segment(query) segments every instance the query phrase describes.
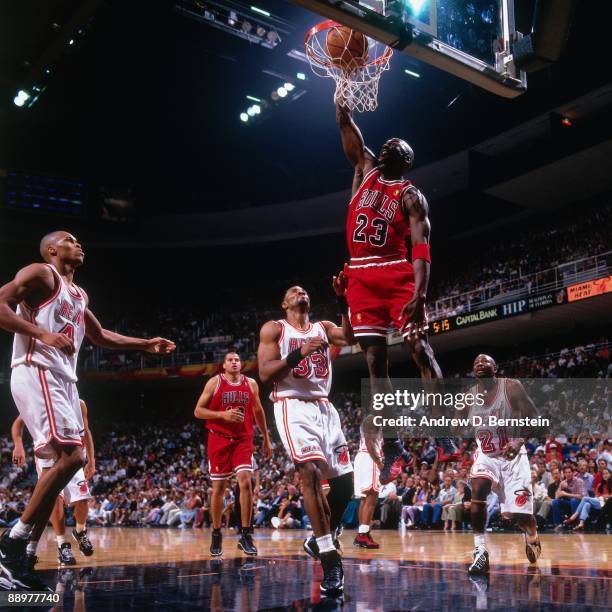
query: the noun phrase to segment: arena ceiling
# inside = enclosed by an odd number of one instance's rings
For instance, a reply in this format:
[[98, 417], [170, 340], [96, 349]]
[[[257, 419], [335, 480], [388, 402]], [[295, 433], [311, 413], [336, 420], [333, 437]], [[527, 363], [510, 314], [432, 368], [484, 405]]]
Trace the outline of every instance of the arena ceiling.
[[[289, 25], [289, 32], [273, 51], [237, 38], [177, 13], [175, 2], [38, 0], [26, 3], [3, 3], [0, 24], [0, 135], [6, 145], [0, 153], [0, 166], [83, 177], [94, 183], [133, 187], [143, 216], [180, 212], [211, 212], [299, 200], [346, 189], [352, 176], [339, 147], [329, 82], [310, 75], [307, 65], [287, 56], [289, 50], [300, 47], [304, 31], [319, 18], [282, 0], [261, 0], [256, 4]], [[405, 56], [397, 56], [381, 87], [379, 112], [358, 118], [369, 143], [375, 150], [390, 135], [407, 137], [416, 150], [417, 168], [448, 157], [610, 81], [611, 51], [596, 29], [605, 27], [585, 8], [580, 8], [565, 60], [551, 69], [531, 77], [529, 92], [517, 100], [504, 100]], [[45, 59], [58, 55], [57, 43], [79, 19], [88, 25], [85, 33], [61, 60], [40, 99], [29, 109], [17, 109], [11, 101], [22, 80]], [[280, 75], [295, 75], [298, 70], [308, 75], [303, 96], [293, 102], [279, 106], [257, 125], [243, 125], [238, 117], [248, 103], [246, 96], [264, 97], [281, 82]], [[422, 78], [408, 78], [403, 69], [416, 70]], [[587, 70], [597, 60], [598, 69]]]

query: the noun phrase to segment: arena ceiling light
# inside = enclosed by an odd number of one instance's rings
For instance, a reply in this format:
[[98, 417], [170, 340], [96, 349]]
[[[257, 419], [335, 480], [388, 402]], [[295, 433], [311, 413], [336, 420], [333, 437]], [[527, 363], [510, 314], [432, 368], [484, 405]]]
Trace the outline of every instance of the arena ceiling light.
[[16, 96], [14, 97], [13, 102], [17, 107], [23, 107], [26, 103], [31, 97], [31, 96], [27, 91], [23, 90], [19, 90]]
[[260, 8], [255, 6], [252, 6], [250, 7], [252, 11], [265, 16], [268, 17], [272, 16], [271, 15], [269, 12], [264, 10]]
[[289, 92], [293, 91], [295, 89], [295, 85], [289, 82], [285, 82], [283, 86], [286, 91]]
[[296, 78], [299, 80], [306, 80], [306, 76], [305, 73], [299, 72], [296, 74]]
[[277, 95], [281, 98], [285, 98], [289, 92], [287, 90], [283, 85], [276, 90]]
[[406, 74], [415, 78], [420, 78], [420, 74], [414, 71], [407, 69], [403, 70]]
[[409, 8], [411, 8], [415, 15], [420, 14], [421, 10], [427, 1], [428, 0], [407, 0], [407, 4]]
[[248, 122], [249, 118], [249, 116], [247, 113], [243, 112], [240, 115], [240, 120], [245, 123]]

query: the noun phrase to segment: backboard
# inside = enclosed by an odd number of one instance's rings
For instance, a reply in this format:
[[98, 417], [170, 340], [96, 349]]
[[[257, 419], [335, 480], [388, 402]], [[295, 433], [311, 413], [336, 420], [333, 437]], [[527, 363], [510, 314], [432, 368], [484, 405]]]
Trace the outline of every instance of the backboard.
[[526, 74], [515, 67], [512, 54], [512, 43], [522, 37], [514, 28], [514, 0], [291, 0], [292, 2], [361, 32], [394, 48], [475, 84], [496, 94], [509, 98], [516, 97], [527, 90]]

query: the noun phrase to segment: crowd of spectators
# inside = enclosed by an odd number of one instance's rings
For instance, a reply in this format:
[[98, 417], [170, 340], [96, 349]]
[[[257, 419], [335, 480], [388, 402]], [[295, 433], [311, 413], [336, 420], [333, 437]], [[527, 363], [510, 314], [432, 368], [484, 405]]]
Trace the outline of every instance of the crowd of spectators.
[[[204, 434], [200, 424], [189, 422], [182, 424], [124, 425], [94, 436], [96, 440], [97, 470], [91, 482], [93, 497], [88, 520], [91, 525], [154, 526], [196, 528], [210, 525], [210, 499], [212, 491], [207, 465]], [[561, 409], [574, 415], [584, 412], [572, 429], [567, 419], [557, 431], [565, 432], [545, 439], [529, 440], [528, 451], [534, 474], [534, 498], [539, 523], [557, 528], [589, 526], [589, 517], [609, 521], [609, 470], [612, 466], [612, 454], [608, 436], [611, 413], [608, 385], [585, 385], [572, 395], [567, 388], [556, 388], [565, 379], [551, 378], [547, 402], [538, 402], [539, 408], [552, 414]], [[423, 438], [406, 441], [413, 460], [398, 480], [381, 488], [376, 518], [380, 525], [456, 529], [469, 523], [470, 488], [469, 474], [474, 448], [473, 442], [464, 442], [461, 457], [448, 461], [439, 457], [431, 439]], [[299, 477], [280, 443], [275, 443], [272, 460], [260, 463], [255, 473], [254, 521], [256, 526], [271, 526], [281, 529], [309, 526], [301, 495]], [[501, 364], [501, 375], [540, 375], [543, 370], [550, 378], [559, 367], [563, 376], [580, 375], [600, 376], [609, 362], [609, 347], [601, 344], [566, 349], [554, 354], [531, 358], [525, 357]], [[30, 461], [23, 467], [14, 466], [11, 460], [12, 446], [8, 436], [0, 436], [0, 526], [10, 524], [18, 518], [35, 482], [31, 448], [27, 451]], [[358, 451], [360, 425], [365, 414], [356, 393], [335, 394], [333, 400], [340, 413], [351, 456]], [[230, 526], [238, 521], [237, 497], [235, 483], [225, 491], [223, 523]], [[488, 523], [495, 525], [499, 518], [499, 502], [493, 492], [488, 501]], [[567, 367], [571, 360], [583, 364], [596, 363], [590, 371]], [[354, 501], [345, 518], [350, 525], [354, 519], [356, 505]]]
[[[503, 241], [493, 232], [479, 243], [478, 250], [462, 245], [462, 257], [441, 257], [434, 268], [429, 291], [429, 310], [438, 318], [472, 310], [505, 298], [510, 299], [519, 290], [538, 292], [543, 284], [554, 282], [567, 283], [576, 282], [576, 274], [597, 264], [602, 271], [612, 266], [612, 203], [577, 210], [571, 209], [536, 223], [525, 223], [505, 231]], [[162, 363], [190, 364], [219, 361], [230, 346], [246, 359], [254, 358], [260, 327], [264, 322], [281, 316], [279, 305], [265, 301], [240, 301], [241, 308], [206, 309], [175, 306], [167, 310], [139, 312], [105, 324], [110, 328], [128, 335], [148, 337], [160, 334], [175, 339], [178, 351]], [[132, 369], [159, 365], [160, 358], [143, 354], [111, 351], [85, 344], [83, 351], [82, 369]], [[321, 278], [317, 268], [318, 277], [305, 277], [303, 283], [309, 288], [313, 303], [313, 319], [337, 319], [337, 309], [331, 298], [330, 288]]]

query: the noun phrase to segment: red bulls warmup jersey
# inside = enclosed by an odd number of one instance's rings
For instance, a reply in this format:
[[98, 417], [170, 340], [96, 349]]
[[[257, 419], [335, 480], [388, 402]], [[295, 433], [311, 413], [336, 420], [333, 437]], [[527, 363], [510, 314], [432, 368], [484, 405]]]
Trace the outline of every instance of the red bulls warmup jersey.
[[253, 405], [254, 399], [252, 389], [248, 377], [241, 375], [238, 383], [231, 383], [224, 375], [220, 373], [216, 388], [208, 408], [214, 411], [225, 411], [231, 409], [238, 409], [245, 415], [242, 423], [228, 421], [220, 419], [211, 419], [206, 421], [206, 427], [210, 431], [230, 437], [243, 438], [253, 437]]
[[401, 208], [403, 193], [412, 183], [408, 180], [400, 180], [388, 181], [382, 178], [381, 171], [375, 168], [365, 176], [361, 185], [349, 203], [346, 228], [348, 249], [352, 262], [359, 261], [364, 264], [392, 256], [406, 259], [406, 239], [410, 233], [409, 224]]

